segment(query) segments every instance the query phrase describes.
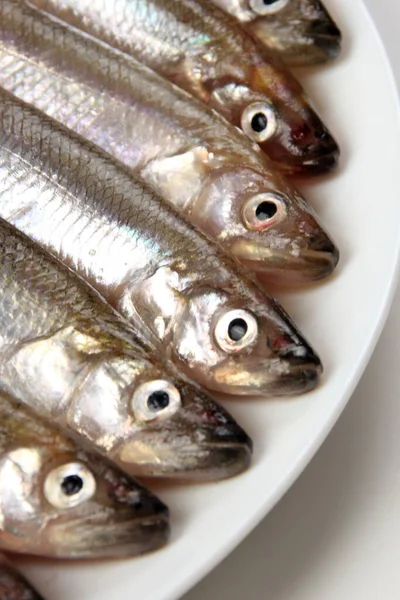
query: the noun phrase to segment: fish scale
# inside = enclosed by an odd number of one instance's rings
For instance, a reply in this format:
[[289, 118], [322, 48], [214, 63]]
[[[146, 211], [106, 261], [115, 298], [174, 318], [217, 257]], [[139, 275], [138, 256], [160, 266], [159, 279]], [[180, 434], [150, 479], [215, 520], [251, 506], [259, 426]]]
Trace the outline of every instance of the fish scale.
[[[0, 84], [23, 100], [32, 104], [109, 152], [131, 169], [210, 238], [220, 243], [224, 250], [242, 260], [248, 269], [255, 270], [263, 281], [278, 280], [283, 282], [310, 281], [326, 276], [335, 268], [338, 258], [337, 249], [319, 223], [311, 209], [295, 189], [277, 173], [263, 154], [241, 134], [214, 113], [130, 58], [16, 0], [5, 0], [0, 5], [0, 15], [6, 4], [12, 8], [4, 19], [0, 17]], [[263, 222], [256, 219], [254, 200], [262, 205], [263, 199], [277, 206], [277, 215], [270, 221]], [[152, 209], [146, 215], [136, 217], [149, 223]], [[292, 247], [298, 248], [299, 252], [291, 252]]]
[[[113, 179], [113, 185], [106, 187], [99, 185], [98, 189], [87, 187], [88, 181], [96, 182], [100, 176], [96, 167], [87, 157], [89, 170], [93, 166], [93, 171], [85, 171], [79, 167], [86, 162], [83, 155], [78, 157], [76, 148], [72, 148], [67, 139], [59, 139], [57, 134], [47, 129], [45, 125], [41, 128], [39, 120], [33, 121], [33, 127], [28, 126], [24, 128], [25, 122], [21, 120], [21, 132], [23, 137], [29, 136], [29, 146], [23, 150], [27, 152], [24, 159], [31, 174], [32, 180], [27, 187], [36, 186], [41, 179], [47, 182], [52, 194], [56, 188], [63, 190], [59, 205], [53, 205], [49, 199], [50, 208], [57, 211], [62, 210], [75, 211], [77, 221], [82, 217], [86, 217], [87, 223], [79, 232], [75, 232], [71, 223], [73, 238], [67, 242], [71, 250], [79, 242], [74, 259], [78, 260], [80, 252], [84, 250], [86, 244], [91, 244], [90, 223], [94, 216], [94, 210], [88, 205], [84, 205], [82, 212], [78, 213], [74, 205], [75, 196], [83, 190], [86, 195], [92, 194], [96, 199], [99, 217], [107, 208], [111, 201], [116, 214], [120, 217], [122, 222], [132, 220], [136, 229], [140, 231], [146, 227], [147, 236], [152, 242], [157, 239], [156, 232], [157, 217], [164, 223], [162, 211], [158, 211], [159, 215], [151, 213], [139, 186], [132, 184], [128, 181], [129, 195], [137, 191], [138, 210], [133, 214], [131, 202], [125, 190], [115, 195], [113, 192], [120, 182]], [[4, 137], [4, 154], [7, 150], [7, 146], [11, 145], [11, 153], [18, 152], [18, 146], [14, 148], [16, 137]], [[70, 212], [55, 221], [56, 211], [49, 218], [55, 225], [66, 226], [64, 219]], [[138, 235], [134, 240], [132, 251], [136, 253], [138, 241], [141, 241], [141, 247], [146, 246], [146, 238]], [[18, 132], [20, 124], [12, 122], [16, 114], [12, 113], [11, 117], [10, 130]], [[81, 235], [87, 229], [87, 243]], [[69, 179], [64, 183], [63, 176], [67, 171]], [[10, 170], [16, 173], [16, 165], [10, 165]], [[124, 243], [128, 244], [131, 238], [127, 236]], [[67, 195], [72, 202], [66, 203]], [[103, 227], [103, 236], [108, 231]], [[127, 183], [123, 181], [123, 187], [127, 188]], [[38, 209], [43, 209], [43, 205], [39, 204]], [[34, 162], [38, 165], [35, 169]], [[108, 235], [113, 235], [111, 230]], [[16, 161], [20, 161], [19, 156]], [[103, 266], [107, 266], [107, 261]]]
[[[230, 477], [248, 467], [251, 449], [250, 439], [229, 415], [196, 387], [177, 377], [173, 368], [165, 369], [155, 364], [150, 345], [140, 340], [133, 329], [124, 321], [85, 283], [12, 226], [0, 219], [0, 417], [1, 413], [1, 392], [7, 393], [76, 438], [83, 446], [97, 451], [120, 465], [127, 473], [161, 477], [172, 476], [197, 480]], [[152, 393], [160, 390], [166, 394], [169, 401], [167, 405], [150, 411], [146, 404]], [[215, 424], [220, 421], [227, 425], [222, 433]], [[184, 457], [178, 453], [183, 441], [186, 452]]]
[[[31, 0], [31, 4], [56, 16], [132, 56], [218, 111], [230, 122], [244, 131], [253, 141], [258, 143], [280, 168], [291, 174], [316, 175], [333, 170], [338, 163], [339, 149], [333, 137], [311, 106], [300, 84], [278, 59], [276, 55], [256, 43], [253, 37], [245, 32], [231, 16], [219, 9], [208, 0], [53, 0]], [[253, 125], [253, 120], [260, 112], [265, 118], [265, 123], [260, 133]]]
[[[60, 558], [97, 558], [132, 556], [156, 549], [163, 545], [169, 536], [168, 509], [154, 496], [139, 484], [103, 459], [87, 452], [53, 425], [43, 420], [16, 399], [1, 392], [0, 400], [0, 549], [4, 551]], [[12, 596], [11, 590], [16, 591], [27, 585], [0, 554], [0, 597], [5, 600], [37, 599], [37, 595]], [[73, 477], [80, 482], [80, 489], [68, 494], [62, 489], [69, 477]], [[145, 522], [150, 526], [147, 531], [141, 525]], [[109, 535], [103, 536], [106, 528]]]
[[[316, 386], [321, 370], [320, 360], [280, 306], [243, 274], [238, 264], [231, 261], [170, 209], [149, 188], [97, 148], [6, 92], [0, 92], [0, 124], [3, 134], [0, 156], [5, 193], [0, 195], [0, 217], [6, 218], [81, 276], [133, 325], [161, 361], [170, 359], [175, 367], [207, 388], [234, 394], [280, 394], [303, 392]], [[232, 348], [229, 339], [229, 319], [234, 320], [238, 310], [247, 321], [249, 335]], [[200, 309], [208, 316], [199, 322], [193, 317]], [[24, 185], [13, 184], [16, 174], [23, 174]], [[282, 367], [279, 374], [275, 367], [277, 361]], [[189, 338], [197, 343], [188, 348]]]

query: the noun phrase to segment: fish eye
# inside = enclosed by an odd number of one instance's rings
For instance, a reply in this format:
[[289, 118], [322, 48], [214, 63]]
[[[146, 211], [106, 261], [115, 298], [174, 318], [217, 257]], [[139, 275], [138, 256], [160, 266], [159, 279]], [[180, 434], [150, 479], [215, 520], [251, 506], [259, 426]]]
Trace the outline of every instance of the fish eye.
[[276, 133], [278, 126], [277, 117], [275, 111], [271, 105], [265, 102], [255, 102], [250, 105], [243, 111], [241, 119], [241, 126], [245, 134], [254, 141], [259, 143], [264, 142], [271, 138]]
[[135, 416], [138, 421], [154, 421], [163, 420], [170, 417], [178, 411], [181, 407], [181, 396], [177, 388], [171, 382], [164, 380], [153, 380], [155, 381], [145, 382], [138, 387], [131, 398], [131, 408]]
[[75, 507], [93, 497], [96, 490], [96, 482], [92, 473], [84, 464], [76, 462], [72, 462], [60, 466], [52, 470], [47, 476], [44, 483], [44, 494], [48, 502], [56, 508], [63, 509], [67, 509]]
[[278, 12], [288, 5], [291, 0], [248, 0], [250, 8], [258, 15], [263, 15], [272, 14]]
[[268, 229], [279, 223], [286, 214], [286, 207], [284, 199], [279, 194], [263, 193], [252, 197], [245, 203], [243, 210], [243, 216], [246, 226], [250, 229], [260, 231]]
[[256, 339], [258, 335], [258, 328], [257, 321], [251, 313], [242, 309], [237, 309], [226, 312], [218, 321], [215, 328], [215, 337], [217, 342], [221, 349], [227, 352], [232, 353], [239, 351], [253, 343]]

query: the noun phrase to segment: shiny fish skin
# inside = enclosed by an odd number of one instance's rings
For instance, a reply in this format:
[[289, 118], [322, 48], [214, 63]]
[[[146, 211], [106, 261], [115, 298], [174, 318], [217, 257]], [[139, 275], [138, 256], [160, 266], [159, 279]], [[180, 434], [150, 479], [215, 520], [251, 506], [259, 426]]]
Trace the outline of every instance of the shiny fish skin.
[[[248, 268], [257, 272], [268, 283], [272, 280], [282, 283], [303, 283], [327, 277], [337, 265], [338, 251], [297, 191], [274, 169], [264, 154], [216, 113], [134, 60], [16, 0], [4, 0], [0, 5], [0, 85], [101, 147], [132, 169], [205, 234], [241, 260]], [[256, 210], [265, 200], [278, 208], [276, 215], [264, 221], [257, 219]]]
[[[208, 389], [234, 394], [251, 395], [300, 393], [315, 387], [321, 371], [320, 360], [279, 305], [240, 273], [239, 265], [219, 254], [218, 249], [185, 222], [151, 191], [107, 155], [63, 127], [4, 91], [0, 91], [0, 125], [2, 132], [0, 151], [0, 215], [30, 236], [86, 279], [118, 312], [123, 314], [153, 345], [158, 357], [173, 364]], [[239, 337], [230, 331], [239, 317]]]
[[0, 600], [43, 600], [27, 580], [6, 560], [4, 556], [0, 555]]
[[269, 49], [278, 53], [280, 57], [288, 66], [307, 66], [325, 62], [335, 58], [340, 54], [342, 36], [340, 31], [325, 7], [319, 0], [276, 0], [265, 5], [263, 0], [211, 0], [214, 4], [229, 13], [242, 23], [250, 33]]
[[[132, 556], [157, 549], [167, 541], [169, 533], [168, 509], [161, 501], [132, 479], [100, 457], [86, 452], [52, 425], [43, 421], [25, 406], [6, 394], [0, 393], [0, 549], [4, 551], [58, 558], [100, 558]], [[2, 560], [0, 566], [0, 591], [11, 583]], [[66, 485], [81, 485], [66, 492]], [[0, 594], [0, 598], [12, 598]]]
[[[241, 472], [250, 464], [251, 440], [229, 415], [199, 390], [151, 363], [144, 347], [135, 337], [130, 327], [85, 283], [9, 224], [1, 222], [0, 230], [0, 389], [18, 399], [86, 444], [109, 458], [130, 474], [200, 480], [226, 478]], [[59, 235], [58, 227], [50, 221], [45, 228], [53, 226]], [[29, 177], [23, 183], [30, 185]]]
[[309, 103], [299, 83], [283, 66], [277, 58], [260, 45], [236, 23], [235, 19], [213, 5], [210, 0], [30, 0], [30, 3], [55, 15], [133, 56], [218, 111], [229, 121], [242, 129], [261, 146], [280, 168], [291, 174], [312, 176], [331, 171], [337, 164], [339, 152], [337, 144]]

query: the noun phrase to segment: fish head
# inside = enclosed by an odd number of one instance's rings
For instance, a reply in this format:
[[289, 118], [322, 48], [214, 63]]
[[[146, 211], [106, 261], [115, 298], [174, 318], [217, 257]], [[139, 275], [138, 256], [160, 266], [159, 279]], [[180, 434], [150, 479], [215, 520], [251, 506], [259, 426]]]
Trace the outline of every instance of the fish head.
[[256, 289], [252, 295], [243, 292], [241, 300], [238, 300], [238, 290], [229, 290], [227, 286], [223, 289], [210, 288], [196, 288], [190, 296], [185, 311], [175, 325], [172, 358], [206, 388], [223, 393], [238, 395], [267, 395], [274, 396], [303, 393], [314, 388], [318, 382], [322, 370], [321, 361], [308, 343], [297, 330], [291, 320], [273, 299], [267, 297]]
[[225, 479], [239, 474], [249, 466], [252, 452], [252, 443], [249, 437], [228, 412], [218, 405], [199, 389], [185, 381], [173, 382], [164, 379], [143, 382], [134, 392], [130, 400], [131, 413], [135, 420], [135, 434], [125, 438], [111, 456], [126, 470], [132, 471], [139, 476], [154, 476], [178, 480], [209, 481]]
[[252, 446], [250, 438], [229, 414], [195, 385], [177, 375], [174, 366], [169, 363], [165, 369], [143, 358], [124, 355], [95, 362], [79, 388], [79, 396], [68, 416], [70, 426], [126, 472], [131, 475], [183, 479], [195, 481], [224, 479], [240, 473], [249, 466]]
[[2, 457], [0, 468], [1, 506], [2, 520], [2, 545], [11, 551], [60, 558], [97, 558], [129, 556], [158, 548], [166, 542], [169, 533], [168, 512], [166, 507], [151, 493], [103, 459], [80, 450], [58, 452], [55, 446], [30, 446], [13, 449]]
[[266, 165], [262, 171], [245, 167], [243, 164], [230, 162], [228, 167], [213, 170], [202, 189], [201, 200], [193, 209], [192, 216], [198, 226], [220, 242], [226, 251], [237, 258], [251, 271], [256, 272], [262, 282], [276, 282], [280, 284], [296, 284], [318, 280], [330, 275], [338, 263], [339, 254], [335, 245], [318, 221], [314, 212], [298, 192], [273, 169]]
[[228, 54], [218, 67], [219, 76], [215, 76], [212, 85], [211, 101], [214, 107], [239, 128], [268, 155], [285, 174], [301, 176], [315, 176], [330, 172], [337, 166], [340, 152], [339, 147], [333, 136], [311, 105], [310, 101], [299, 83], [283, 65], [278, 58], [269, 54], [261, 46], [256, 52], [253, 40], [250, 35], [247, 41], [252, 44], [240, 69], [230, 63]]
[[292, 66], [321, 63], [336, 58], [340, 52], [342, 35], [336, 24], [322, 3], [318, 0], [242, 0], [243, 8], [246, 12], [247, 27], [257, 39], [261, 41], [266, 47], [274, 49], [286, 63]]

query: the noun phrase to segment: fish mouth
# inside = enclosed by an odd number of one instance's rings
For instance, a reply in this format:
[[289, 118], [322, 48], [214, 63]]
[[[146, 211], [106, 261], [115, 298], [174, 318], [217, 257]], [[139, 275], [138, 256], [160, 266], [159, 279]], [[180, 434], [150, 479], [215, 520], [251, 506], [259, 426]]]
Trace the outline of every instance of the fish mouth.
[[[99, 558], [103, 559], [130, 557], [136, 556], [156, 550], [164, 546], [168, 541], [170, 534], [170, 525], [168, 511], [163, 514], [155, 515], [145, 518], [138, 518], [136, 522], [132, 522], [120, 523], [116, 526], [111, 525], [106, 528], [99, 528], [97, 537], [96, 530], [88, 533], [88, 554], [81, 553], [79, 558]], [[102, 543], [98, 546], [98, 538], [105, 540], [109, 537], [110, 543]]]
[[158, 549], [167, 543], [170, 533], [169, 515], [168, 510], [165, 506], [158, 513], [144, 517], [131, 518], [129, 514], [122, 520], [107, 522], [103, 519], [88, 518], [88, 524], [81, 519], [75, 523], [65, 523], [61, 525], [53, 525], [50, 532], [51, 550], [46, 555], [63, 559], [105, 559], [135, 556]]
[[334, 143], [332, 148], [327, 149], [319, 148], [314, 156], [310, 156], [306, 151], [304, 157], [298, 160], [279, 161], [275, 161], [280, 170], [286, 173], [287, 175], [303, 177], [314, 177], [328, 174], [336, 169], [339, 163], [340, 151], [338, 144]]
[[308, 364], [292, 368], [290, 373], [286, 376], [282, 377], [280, 381], [277, 381], [273, 387], [275, 395], [278, 396], [294, 395], [306, 393], [313, 390], [319, 383], [322, 372], [322, 365], [320, 362], [319, 365], [315, 364]]
[[218, 370], [216, 374], [220, 388], [226, 393], [232, 393], [233, 388], [236, 395], [269, 396], [288, 396], [306, 393], [312, 390], [318, 385], [323, 369], [320, 359], [310, 348], [303, 358], [279, 358], [259, 364], [255, 368], [250, 359], [239, 362], [235, 365], [228, 364]]
[[313, 36], [313, 41], [316, 47], [322, 52], [320, 62], [331, 60], [337, 58], [341, 51], [341, 42], [342, 38], [341, 33], [337, 28], [337, 34], [320, 34]]
[[326, 128], [313, 110], [309, 108], [308, 115], [304, 119], [307, 132], [305, 139], [301, 141], [297, 139], [298, 134], [294, 128], [291, 134], [291, 146], [283, 147], [275, 153], [273, 146], [269, 150], [268, 146], [269, 142], [265, 142], [265, 144], [260, 144], [264, 151], [271, 152], [271, 157], [280, 170], [284, 172], [288, 175], [311, 177], [326, 174], [334, 170], [339, 165], [340, 151], [339, 146], [330, 131]]
[[[296, 243], [292, 240], [287, 250], [276, 250], [270, 247], [261, 245], [255, 241], [239, 240], [231, 245], [230, 252], [234, 255], [251, 270], [256, 272], [259, 279], [263, 284], [274, 283], [285, 285], [295, 285], [309, 283], [324, 279], [331, 275], [337, 266], [340, 258], [339, 250], [328, 236], [324, 237], [316, 244], [311, 243], [309, 248], [294, 250]], [[300, 240], [299, 245], [305, 241]]]
[[339, 165], [340, 151], [339, 146], [333, 135], [324, 124], [316, 112], [309, 106], [304, 115], [306, 126], [303, 132], [305, 134], [303, 140], [301, 137], [301, 130], [292, 129], [291, 140], [295, 149], [293, 153], [292, 162], [288, 161], [288, 167], [292, 174], [300, 176], [311, 177], [326, 174], [334, 170]]
[[[251, 462], [252, 446], [251, 438], [246, 434], [246, 441], [227, 443], [219, 440], [177, 444], [175, 457], [171, 459], [160, 444], [158, 448], [152, 448], [154, 460], [148, 460], [135, 465], [134, 469], [137, 476], [196, 482], [217, 481], [230, 478], [240, 474], [248, 468]], [[138, 447], [132, 446], [123, 448], [120, 454], [120, 464], [128, 464], [129, 458], [133, 454], [138, 455]], [[199, 437], [203, 436], [203, 432], [199, 432]], [[131, 462], [126, 468], [131, 468]]]
[[[203, 468], [199, 468], [196, 472], [195, 482], [210, 482], [228, 479], [239, 475], [248, 469], [251, 463], [252, 451], [253, 445], [251, 439], [247, 436], [247, 442], [235, 443], [208, 442], [200, 452], [205, 456], [209, 455], [209, 459], [204, 460], [203, 464]], [[178, 478], [174, 476], [174, 480], [189, 481], [193, 481], [193, 472], [189, 471], [180, 473]]]
[[339, 55], [341, 49], [342, 35], [340, 30], [328, 13], [326, 13], [325, 9], [321, 7], [325, 14], [323, 17], [310, 24], [308, 32], [310, 37], [317, 48], [321, 50], [326, 60], [331, 60], [335, 58]]
[[234, 428], [227, 428], [223, 426], [214, 430], [210, 436], [210, 440], [206, 442], [206, 446], [209, 450], [213, 466], [204, 470], [202, 481], [208, 481], [230, 478], [240, 474], [246, 470], [250, 466], [253, 447], [253, 443], [251, 439], [245, 431], [238, 425]]

